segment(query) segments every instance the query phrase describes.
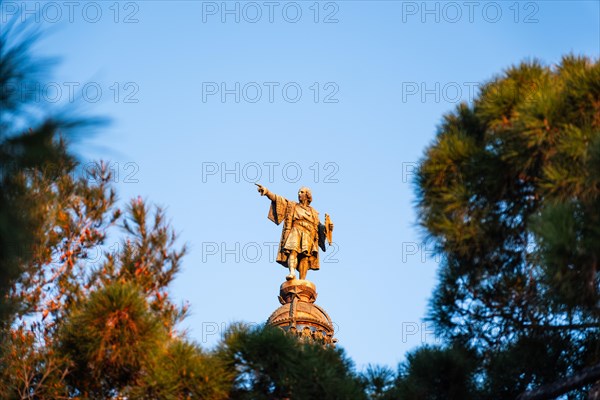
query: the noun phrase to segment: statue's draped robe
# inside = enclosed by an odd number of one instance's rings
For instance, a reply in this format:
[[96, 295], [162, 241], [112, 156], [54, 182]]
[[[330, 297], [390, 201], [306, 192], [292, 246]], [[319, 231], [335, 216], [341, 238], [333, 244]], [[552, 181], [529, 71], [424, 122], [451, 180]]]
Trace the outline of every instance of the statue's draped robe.
[[275, 195], [275, 199], [272, 201], [268, 217], [272, 221], [278, 225], [283, 222], [283, 228], [276, 261], [286, 267], [288, 258], [291, 251], [297, 251], [299, 260], [306, 257], [309, 269], [316, 270], [320, 269], [318, 252], [319, 242], [319, 235], [323, 230], [324, 226], [320, 226], [318, 212], [310, 206], [303, 206], [300, 204], [289, 200], [279, 195]]

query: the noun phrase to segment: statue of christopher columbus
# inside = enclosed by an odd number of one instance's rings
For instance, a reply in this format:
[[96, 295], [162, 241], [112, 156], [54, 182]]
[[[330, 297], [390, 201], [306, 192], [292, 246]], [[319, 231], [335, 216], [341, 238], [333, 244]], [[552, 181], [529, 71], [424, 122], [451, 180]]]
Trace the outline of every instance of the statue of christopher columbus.
[[289, 268], [289, 274], [286, 279], [291, 280], [296, 278], [296, 269], [299, 269], [299, 279], [304, 280], [309, 269], [316, 270], [320, 269], [318, 247], [325, 251], [325, 239], [331, 246], [333, 226], [327, 213], [325, 216], [325, 224], [320, 223], [318, 212], [310, 206], [312, 199], [312, 192], [308, 187], [302, 187], [298, 192], [298, 202], [292, 201], [271, 192], [264, 186], [256, 184], [261, 195], [267, 197], [271, 202], [268, 218], [279, 226], [283, 221], [283, 228], [276, 261], [285, 267]]

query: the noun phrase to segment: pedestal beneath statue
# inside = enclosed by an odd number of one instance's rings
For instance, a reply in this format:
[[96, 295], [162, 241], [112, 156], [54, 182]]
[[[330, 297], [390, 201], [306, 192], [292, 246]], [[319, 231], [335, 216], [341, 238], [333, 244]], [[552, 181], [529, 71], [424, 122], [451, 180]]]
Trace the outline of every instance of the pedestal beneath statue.
[[328, 344], [333, 344], [338, 341], [334, 337], [334, 328], [331, 319], [324, 309], [315, 304], [317, 296], [316, 287], [313, 283], [307, 280], [294, 279], [284, 282], [280, 287], [279, 301], [282, 305], [272, 313], [267, 322], [270, 325], [278, 327], [290, 334], [296, 335], [304, 340], [322, 342]]

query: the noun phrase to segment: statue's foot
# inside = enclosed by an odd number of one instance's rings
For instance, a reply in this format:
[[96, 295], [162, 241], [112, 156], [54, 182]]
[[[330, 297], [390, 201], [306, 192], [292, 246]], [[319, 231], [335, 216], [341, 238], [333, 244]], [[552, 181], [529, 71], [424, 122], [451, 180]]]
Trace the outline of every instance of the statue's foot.
[[286, 280], [289, 280], [287, 281], [295, 279], [295, 275], [294, 274], [290, 274], [286, 276]]

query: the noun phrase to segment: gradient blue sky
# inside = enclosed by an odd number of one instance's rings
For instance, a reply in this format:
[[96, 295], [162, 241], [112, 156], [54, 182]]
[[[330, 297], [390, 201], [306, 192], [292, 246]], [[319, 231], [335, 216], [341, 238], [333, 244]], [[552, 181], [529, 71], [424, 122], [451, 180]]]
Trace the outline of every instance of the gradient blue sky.
[[[401, 1], [274, 2], [128, 1], [72, 2], [27, 1], [26, 8], [42, 16], [22, 16], [43, 27], [45, 34], [37, 49], [42, 53], [62, 57], [39, 100], [69, 105], [68, 85], [86, 110], [112, 118], [113, 123], [95, 136], [83, 137], [77, 147], [84, 160], [104, 159], [113, 163], [121, 201], [139, 195], [166, 208], [173, 224], [191, 249], [171, 290], [176, 299], [190, 302], [192, 313], [183, 326], [202, 346], [211, 347], [218, 341], [221, 327], [234, 321], [263, 322], [278, 306], [278, 289], [287, 271], [270, 260], [274, 253], [267, 243], [278, 242], [281, 228], [267, 220], [268, 200], [259, 196], [252, 182], [260, 165], [261, 183], [277, 193], [293, 199], [302, 184], [313, 188], [313, 206], [322, 214], [329, 213], [335, 225], [336, 254], [323, 254], [321, 271], [308, 273], [319, 292], [318, 302], [332, 315], [340, 342], [360, 368], [371, 362], [396, 367], [410, 348], [436, 341], [430, 326], [422, 325], [440, 261], [431, 255], [416, 222], [411, 172], [435, 134], [443, 114], [452, 110], [460, 100], [470, 101], [470, 90], [511, 65], [534, 57], [551, 66], [569, 52], [596, 57], [600, 54], [600, 10], [598, 1], [405, 2]], [[206, 91], [222, 84], [233, 90], [239, 81], [239, 103], [233, 95], [209, 95]], [[3, 1], [1, 23], [22, 2]], [[222, 168], [235, 169], [239, 164], [239, 174], [221, 175]], [[223, 7], [240, 10], [240, 15], [222, 13]], [[291, 102], [297, 86], [303, 91], [297, 102]], [[256, 86], [262, 87], [262, 97], [255, 102]], [[275, 87], [271, 103], [267, 85]], [[274, 8], [273, 19], [269, 21], [269, 6]], [[216, 175], [207, 175], [216, 166], [220, 169]], [[253, 23], [258, 8], [263, 16]], [[288, 83], [287, 99], [281, 90]], [[268, 164], [274, 167], [271, 182]], [[293, 23], [298, 9], [303, 14]], [[88, 93], [80, 91], [87, 82]]]

